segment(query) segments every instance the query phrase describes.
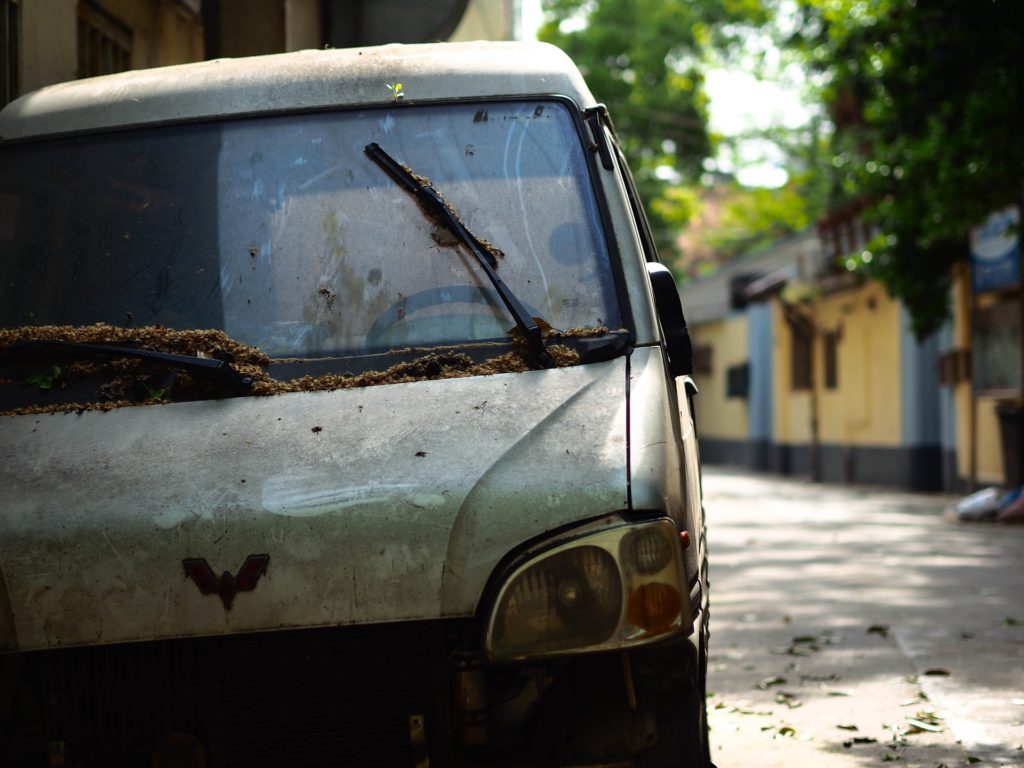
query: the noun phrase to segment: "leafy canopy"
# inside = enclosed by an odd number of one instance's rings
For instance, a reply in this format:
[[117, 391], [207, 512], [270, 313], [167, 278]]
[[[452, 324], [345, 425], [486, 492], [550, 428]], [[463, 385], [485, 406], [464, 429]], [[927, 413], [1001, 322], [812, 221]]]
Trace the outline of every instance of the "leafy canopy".
[[880, 232], [865, 251], [848, 256], [847, 267], [879, 279], [908, 307], [919, 337], [934, 331], [947, 316], [951, 266], [968, 255], [968, 233], [992, 211], [1021, 201], [1024, 190], [1024, 81], [1019, 42], [1024, 31], [1024, 1], [1003, 0], [801, 0], [802, 29], [791, 41], [825, 77], [824, 99], [831, 107], [836, 127], [832, 149], [834, 176], [832, 207], [857, 199], [867, 201], [869, 218]]
[[660, 251], [672, 254], [680, 226], [693, 214], [694, 195], [673, 188], [669, 181], [696, 180], [701, 174], [703, 161], [711, 154], [712, 143], [707, 130], [707, 99], [703, 89], [702, 65], [709, 47], [727, 45], [730, 23], [759, 23], [767, 18], [761, 0], [542, 0], [547, 19], [537, 36], [564, 49], [580, 68], [596, 98], [608, 105], [642, 197]]

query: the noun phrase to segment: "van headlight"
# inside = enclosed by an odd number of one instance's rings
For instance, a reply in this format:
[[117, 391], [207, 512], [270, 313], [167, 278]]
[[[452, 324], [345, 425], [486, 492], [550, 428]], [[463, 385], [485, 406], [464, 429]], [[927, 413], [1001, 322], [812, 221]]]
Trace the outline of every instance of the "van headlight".
[[507, 660], [605, 650], [633, 646], [680, 631], [683, 626], [683, 572], [678, 533], [675, 524], [667, 518], [655, 522], [622, 526], [587, 535], [556, 547], [520, 565], [508, 577], [498, 593], [488, 625], [485, 646], [490, 660]]

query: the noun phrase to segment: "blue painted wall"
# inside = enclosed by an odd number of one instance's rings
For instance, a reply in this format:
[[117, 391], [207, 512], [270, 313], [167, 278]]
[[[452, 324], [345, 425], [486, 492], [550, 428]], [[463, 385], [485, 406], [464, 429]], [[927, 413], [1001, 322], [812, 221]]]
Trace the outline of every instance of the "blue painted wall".
[[942, 408], [940, 387], [938, 381], [938, 362], [940, 343], [939, 333], [933, 334], [922, 342], [918, 342], [911, 329], [910, 316], [901, 304], [900, 309], [900, 341], [902, 437], [901, 444], [905, 446], [939, 446], [942, 442]]
[[772, 442], [773, 438], [773, 400], [772, 382], [773, 316], [771, 303], [756, 303], [747, 308], [750, 372], [750, 382], [748, 422], [749, 436], [750, 441]]

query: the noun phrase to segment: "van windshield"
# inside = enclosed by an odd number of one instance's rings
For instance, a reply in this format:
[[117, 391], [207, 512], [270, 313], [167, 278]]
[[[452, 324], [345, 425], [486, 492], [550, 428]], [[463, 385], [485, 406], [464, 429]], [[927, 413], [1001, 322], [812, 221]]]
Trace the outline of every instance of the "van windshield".
[[0, 326], [70, 325], [159, 326], [178, 330], [216, 329], [275, 358], [344, 357], [412, 346], [448, 345], [506, 338], [515, 322], [474, 259], [364, 153], [372, 141], [434, 186], [473, 234], [502, 253], [496, 270], [529, 311], [555, 329], [621, 327], [622, 317], [583, 146], [569, 110], [559, 101], [418, 105], [165, 126], [12, 145], [0, 152]]

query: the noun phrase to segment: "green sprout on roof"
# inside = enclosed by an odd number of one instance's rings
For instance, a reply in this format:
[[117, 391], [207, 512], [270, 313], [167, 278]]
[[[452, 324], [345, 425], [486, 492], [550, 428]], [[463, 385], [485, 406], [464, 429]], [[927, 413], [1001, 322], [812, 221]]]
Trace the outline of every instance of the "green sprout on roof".
[[163, 399], [166, 394], [166, 388], [156, 388], [156, 389], [146, 386], [147, 397], [147, 401], [159, 401]]
[[50, 390], [59, 378], [61, 374], [61, 370], [58, 366], [54, 366], [48, 371], [35, 374], [28, 377], [23, 381], [27, 385], [35, 385], [41, 390]]

